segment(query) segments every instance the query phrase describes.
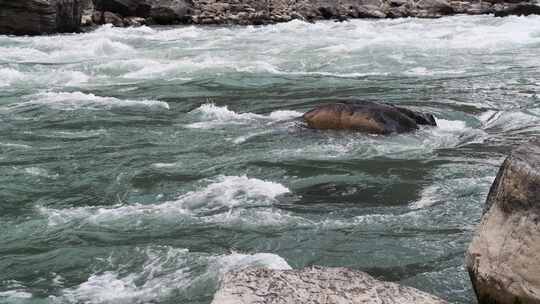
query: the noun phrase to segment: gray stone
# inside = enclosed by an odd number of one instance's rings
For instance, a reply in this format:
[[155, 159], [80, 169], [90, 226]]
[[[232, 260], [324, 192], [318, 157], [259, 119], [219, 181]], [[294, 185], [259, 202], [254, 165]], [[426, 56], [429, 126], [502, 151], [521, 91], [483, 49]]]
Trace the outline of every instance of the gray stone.
[[448, 302], [434, 296], [410, 287], [400, 286], [399, 284], [380, 281], [363, 272], [345, 268], [326, 268], [318, 266], [299, 270], [273, 270], [261, 268], [248, 268], [238, 271], [227, 273], [222, 280], [221, 285], [214, 298], [212, 304], [292, 304], [296, 303], [313, 304], [382, 304], [444, 304]]
[[81, 22], [81, 6], [79, 0], [0, 0], [0, 34], [31, 35], [47, 34], [59, 32], [75, 32], [80, 30]]
[[466, 254], [466, 263], [478, 300], [479, 304], [534, 303], [540, 303], [540, 143], [539, 141], [523, 145], [512, 151], [501, 167], [488, 195], [483, 216]]
[[421, 0], [416, 3], [416, 9], [422, 10], [424, 15], [430, 17], [434, 17], [453, 14], [454, 13], [454, 9], [450, 3], [445, 0]]
[[102, 16], [102, 23], [105, 24], [111, 24], [117, 27], [123, 27], [124, 25], [124, 20], [119, 16], [111, 12], [107, 12], [109, 11], [105, 12], [104, 12]]
[[501, 6], [497, 5], [495, 7], [494, 13], [496, 17], [503, 17], [513, 15], [521, 16], [536, 15], [540, 15], [540, 6], [536, 4], [524, 2], [523, 3], [499, 5]]
[[186, 22], [190, 20], [193, 10], [193, 6], [190, 2], [182, 0], [154, 0], [151, 7], [150, 16], [156, 24], [172, 24], [182, 22]]
[[148, 17], [150, 13], [151, 5], [145, 0], [94, 0], [95, 9], [101, 11], [108, 11], [116, 14], [122, 16], [129, 16]]

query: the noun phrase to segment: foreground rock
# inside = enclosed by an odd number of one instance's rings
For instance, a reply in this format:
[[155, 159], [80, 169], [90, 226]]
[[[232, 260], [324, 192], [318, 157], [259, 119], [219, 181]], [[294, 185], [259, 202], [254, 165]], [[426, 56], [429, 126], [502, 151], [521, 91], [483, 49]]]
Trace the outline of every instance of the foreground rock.
[[490, 190], [482, 219], [471, 244], [466, 254], [466, 264], [476, 293], [480, 304], [517, 303], [540, 303], [540, 142], [525, 144], [513, 151], [503, 164]]
[[145, 0], [94, 0], [95, 9], [99, 11], [105, 12], [106, 11], [121, 15], [122, 16], [127, 16], [148, 17], [151, 9], [151, 5]]
[[321, 303], [366, 304], [394, 303], [399, 304], [442, 304], [447, 302], [429, 294], [410, 287], [401, 286], [395, 283], [383, 282], [377, 280], [365, 273], [345, 268], [334, 268], [315, 267], [299, 270], [274, 270], [259, 268], [250, 268], [226, 274], [217, 293], [214, 298], [212, 304], [267, 304], [298, 303], [323, 304]]
[[426, 125], [437, 126], [434, 117], [430, 114], [417, 112], [392, 105], [369, 102], [360, 102], [356, 103], [337, 103], [320, 106], [302, 115], [304, 120], [310, 128], [326, 130], [330, 129], [337, 130], [352, 130], [366, 133], [375, 134], [403, 133], [417, 130], [419, 125]]
[[30, 35], [56, 33], [57, 32], [75, 32], [80, 30], [81, 22], [81, 0], [0, 0], [0, 34]]

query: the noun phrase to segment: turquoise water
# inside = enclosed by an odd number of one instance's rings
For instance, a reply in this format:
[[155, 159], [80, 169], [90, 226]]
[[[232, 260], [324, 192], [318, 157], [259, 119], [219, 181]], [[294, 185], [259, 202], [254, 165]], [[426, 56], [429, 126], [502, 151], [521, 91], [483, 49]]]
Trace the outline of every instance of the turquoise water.
[[[0, 37], [0, 303], [210, 303], [220, 276], [227, 271], [253, 265], [284, 269], [311, 265], [346, 266], [364, 270], [375, 276], [428, 291], [456, 303], [471, 303], [474, 297], [463, 264], [464, 251], [479, 220], [485, 197], [499, 166], [511, 147], [540, 134], [540, 104], [537, 94], [540, 87], [540, 17], [459, 16], [434, 20], [402, 19], [395, 20], [305, 23], [297, 22], [257, 27], [176, 27], [119, 29], [105, 26], [83, 34], [40, 37]], [[296, 118], [319, 103], [351, 99], [380, 100], [434, 113], [440, 126], [404, 135], [370, 136], [344, 132], [317, 132], [304, 128]]]

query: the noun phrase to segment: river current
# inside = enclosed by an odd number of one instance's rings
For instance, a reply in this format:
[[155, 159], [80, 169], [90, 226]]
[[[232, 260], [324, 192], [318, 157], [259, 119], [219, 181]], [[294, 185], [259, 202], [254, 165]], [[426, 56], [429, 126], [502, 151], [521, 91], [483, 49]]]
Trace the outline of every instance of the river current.
[[[474, 296], [463, 264], [464, 253], [482, 213], [484, 201], [501, 162], [513, 146], [540, 135], [540, 17], [457, 16], [433, 20], [409, 19], [305, 23], [299, 21], [256, 27], [206, 27], [202, 26], [119, 28], [104, 26], [87, 33], [36, 37], [0, 37], [0, 303], [210, 303], [221, 273], [252, 265], [285, 269], [316, 265], [353, 267], [378, 277], [428, 291], [455, 303], [472, 303]], [[371, 136], [345, 132], [317, 132], [304, 128], [296, 118], [319, 103], [353, 99], [383, 101], [433, 113], [439, 126], [404, 135]]]

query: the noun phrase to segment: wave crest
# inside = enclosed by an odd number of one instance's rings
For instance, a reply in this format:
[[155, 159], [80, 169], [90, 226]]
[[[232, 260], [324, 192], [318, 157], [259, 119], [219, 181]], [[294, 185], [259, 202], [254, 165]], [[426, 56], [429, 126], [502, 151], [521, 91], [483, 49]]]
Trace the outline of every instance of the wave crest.
[[36, 105], [44, 105], [53, 108], [65, 110], [74, 110], [82, 108], [87, 109], [110, 109], [116, 107], [156, 107], [169, 109], [169, 106], [166, 102], [154, 100], [138, 100], [122, 99], [111, 97], [105, 97], [99, 96], [89, 93], [88, 94], [80, 92], [46, 92], [36, 94], [29, 97], [30, 100], [22, 103], [18, 103], [14, 105], [15, 108]]
[[264, 115], [247, 112], [245, 113], [238, 113], [229, 109], [228, 106], [217, 106], [214, 103], [204, 104], [190, 113], [198, 117], [202, 121], [186, 125], [189, 128], [202, 128], [200, 129], [211, 128], [231, 124], [249, 124], [254, 122], [257, 123], [270, 123], [289, 120], [299, 117], [304, 113], [295, 111], [285, 110], [280, 110], [272, 112], [268, 115]]

